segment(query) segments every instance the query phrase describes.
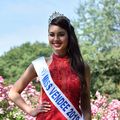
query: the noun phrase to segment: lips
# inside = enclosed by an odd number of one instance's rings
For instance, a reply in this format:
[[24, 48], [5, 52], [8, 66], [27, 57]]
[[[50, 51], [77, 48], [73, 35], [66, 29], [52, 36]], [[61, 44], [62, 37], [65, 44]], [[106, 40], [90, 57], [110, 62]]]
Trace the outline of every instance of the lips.
[[61, 45], [61, 43], [53, 43], [53, 46], [56, 47], [60, 47]]

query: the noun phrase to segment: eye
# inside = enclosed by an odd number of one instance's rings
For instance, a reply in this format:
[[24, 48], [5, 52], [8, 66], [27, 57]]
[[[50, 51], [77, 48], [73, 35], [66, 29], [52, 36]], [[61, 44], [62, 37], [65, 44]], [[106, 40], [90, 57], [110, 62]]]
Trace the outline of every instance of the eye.
[[64, 32], [60, 32], [59, 34], [58, 32], [58, 36], [62, 36], [60, 37], [65, 36], [65, 33]]
[[54, 33], [51, 32], [50, 31], [49, 36], [54, 37]]

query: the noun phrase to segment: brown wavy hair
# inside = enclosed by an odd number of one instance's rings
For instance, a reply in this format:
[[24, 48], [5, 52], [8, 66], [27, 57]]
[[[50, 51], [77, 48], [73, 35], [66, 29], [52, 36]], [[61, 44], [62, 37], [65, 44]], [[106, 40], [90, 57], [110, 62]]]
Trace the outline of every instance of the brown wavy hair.
[[56, 25], [66, 30], [68, 34], [68, 49], [67, 53], [69, 57], [72, 69], [77, 73], [80, 79], [82, 84], [81, 83], [81, 88], [82, 90], [80, 91], [84, 91], [86, 87], [85, 74], [85, 66], [83, 58], [80, 50], [80, 46], [79, 46], [77, 38], [75, 33], [74, 28], [71, 24], [70, 21], [67, 17], [63, 16], [60, 16], [55, 18], [50, 22], [49, 27], [52, 25]]

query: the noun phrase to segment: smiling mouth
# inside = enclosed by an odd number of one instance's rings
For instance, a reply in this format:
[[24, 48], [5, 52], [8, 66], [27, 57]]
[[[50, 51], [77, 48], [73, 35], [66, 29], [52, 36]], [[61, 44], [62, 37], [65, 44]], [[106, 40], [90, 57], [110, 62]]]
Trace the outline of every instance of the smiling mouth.
[[62, 46], [61, 45], [61, 43], [53, 43], [53, 46], [58, 47]]

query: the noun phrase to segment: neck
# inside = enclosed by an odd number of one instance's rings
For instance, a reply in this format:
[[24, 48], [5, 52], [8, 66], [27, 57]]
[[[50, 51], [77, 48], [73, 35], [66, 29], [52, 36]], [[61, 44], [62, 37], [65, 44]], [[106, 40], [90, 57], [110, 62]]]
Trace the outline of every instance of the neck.
[[54, 52], [54, 54], [60, 57], [63, 57], [67, 55], [66, 51], [65, 53], [58, 53]]

